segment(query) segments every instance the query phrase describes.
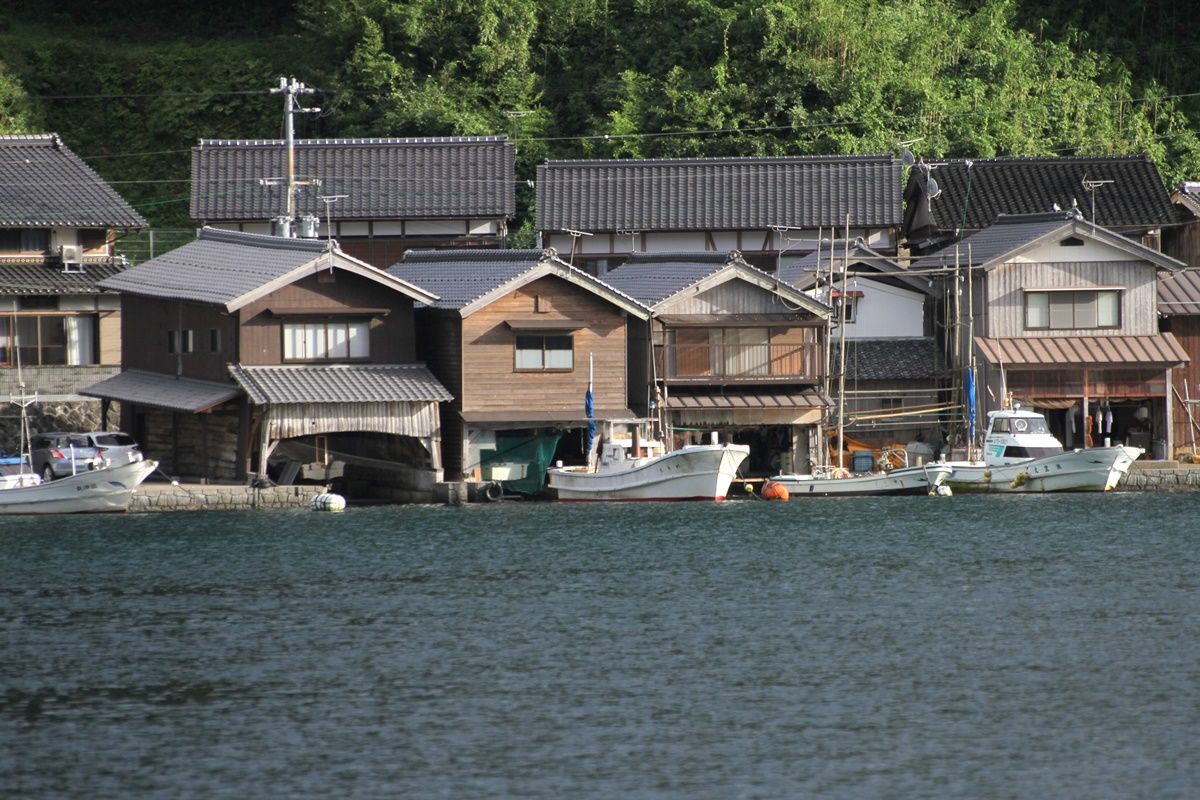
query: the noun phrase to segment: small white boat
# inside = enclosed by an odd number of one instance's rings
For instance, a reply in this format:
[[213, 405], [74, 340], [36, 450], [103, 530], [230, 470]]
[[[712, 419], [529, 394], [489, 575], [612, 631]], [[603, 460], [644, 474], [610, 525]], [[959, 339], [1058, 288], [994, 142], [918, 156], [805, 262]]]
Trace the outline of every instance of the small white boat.
[[953, 470], [946, 464], [937, 462], [916, 466], [905, 466], [884, 471], [865, 473], [852, 473], [847, 470], [830, 467], [818, 470], [815, 474], [788, 474], [773, 476], [767, 481], [782, 485], [789, 497], [872, 496], [903, 495], [947, 495], [951, 493], [945, 485]]
[[1141, 448], [1117, 445], [1065, 451], [1059, 440], [1050, 432], [1043, 415], [1015, 407], [988, 412], [989, 426], [984, 442], [982, 461], [947, 461], [954, 471], [947, 484], [955, 491], [974, 492], [1027, 492], [1112, 491], [1134, 462], [1145, 451]]
[[142, 460], [125, 464], [86, 471], [44, 483], [40, 477], [31, 473], [10, 474], [0, 477], [0, 514], [58, 514], [96, 512], [122, 512], [128, 510], [134, 490], [157, 468], [158, 464], [155, 460]]
[[610, 437], [601, 442], [599, 459], [595, 466], [560, 466], [548, 469], [548, 486], [563, 501], [619, 501], [698, 500], [719, 501], [725, 498], [739, 467], [749, 454], [749, 446], [729, 443], [717, 443], [715, 433], [711, 444], [689, 445], [667, 452], [661, 442], [651, 439], [637, 441], [635, 437]]

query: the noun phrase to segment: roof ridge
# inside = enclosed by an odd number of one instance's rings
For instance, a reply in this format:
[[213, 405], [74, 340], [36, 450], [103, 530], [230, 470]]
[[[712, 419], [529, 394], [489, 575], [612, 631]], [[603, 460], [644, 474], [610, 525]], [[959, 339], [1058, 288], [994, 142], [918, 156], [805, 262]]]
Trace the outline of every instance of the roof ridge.
[[[428, 145], [453, 144], [509, 143], [506, 135], [486, 136], [428, 137], [373, 137], [296, 139], [293, 143], [297, 146], [341, 146], [346, 147], [380, 145]], [[196, 149], [202, 149], [206, 147], [251, 147], [282, 146], [286, 144], [285, 139], [207, 139], [201, 138]]]
[[401, 260], [405, 263], [425, 263], [439, 261], [490, 261], [497, 262], [531, 260], [538, 261], [556, 254], [542, 249], [518, 249], [473, 248], [469, 249], [411, 249], [405, 252]]
[[831, 163], [857, 161], [886, 161], [899, 163], [899, 159], [889, 153], [872, 154], [802, 155], [776, 156], [733, 156], [639, 159], [576, 159], [546, 160], [538, 167], [585, 166], [624, 166], [718, 164], [789, 163]]
[[[327, 251], [329, 244], [327, 240], [319, 239], [303, 239], [227, 230], [205, 226], [199, 230], [197, 240], [220, 242], [273, 249], [306, 251], [317, 253]], [[337, 250], [336, 239], [333, 248]]]

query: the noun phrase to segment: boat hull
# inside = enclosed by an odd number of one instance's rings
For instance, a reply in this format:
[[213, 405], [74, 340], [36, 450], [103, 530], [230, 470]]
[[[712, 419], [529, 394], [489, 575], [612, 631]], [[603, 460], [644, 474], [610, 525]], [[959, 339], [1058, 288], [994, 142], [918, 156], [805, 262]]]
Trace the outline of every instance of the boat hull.
[[1010, 493], [1079, 492], [1101, 492], [1114, 490], [1122, 477], [1127, 474], [1134, 460], [1144, 452], [1139, 448], [1115, 446], [1071, 451], [1007, 465], [988, 465], [981, 462], [949, 462], [954, 469], [948, 484], [954, 492]]
[[742, 445], [690, 445], [655, 458], [632, 460], [600, 470], [577, 467], [553, 468], [547, 471], [549, 488], [556, 492], [559, 501], [574, 502], [724, 500], [739, 467], [749, 454], [749, 447]]
[[787, 489], [790, 498], [811, 497], [855, 496], [922, 495], [937, 493], [938, 487], [944, 485], [953, 471], [949, 466], [942, 464], [898, 468], [885, 473], [876, 473], [839, 478], [802, 475], [782, 475], [771, 477], [770, 481], [782, 484]]
[[157, 461], [145, 460], [98, 470], [84, 472], [49, 482], [0, 490], [0, 514], [55, 514], [121, 512], [127, 511], [134, 491], [158, 466]]

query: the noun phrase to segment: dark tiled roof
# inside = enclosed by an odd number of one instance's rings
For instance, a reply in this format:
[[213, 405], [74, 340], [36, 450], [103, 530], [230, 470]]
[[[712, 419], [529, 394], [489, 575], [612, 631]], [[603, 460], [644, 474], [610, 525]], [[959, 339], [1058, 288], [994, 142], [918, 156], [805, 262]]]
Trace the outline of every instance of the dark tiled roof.
[[[937, 377], [944, 368], [943, 361], [932, 338], [914, 339], [854, 339], [846, 341], [846, 380], [925, 380]], [[836, 372], [840, 356], [840, 342], [831, 343], [831, 369]]]
[[[730, 264], [738, 260], [737, 253], [706, 252], [684, 253], [634, 253], [623, 265], [603, 276], [606, 282], [648, 306], [652, 307], [694, 284], [725, 269]], [[748, 269], [757, 271], [755, 268], [740, 262]]]
[[1200, 182], [1194, 181], [1185, 181], [1180, 184], [1172, 194], [1172, 198], [1180, 201], [1180, 213], [1184, 222], [1191, 222], [1200, 217]]
[[126, 267], [112, 262], [98, 263], [84, 263], [79, 272], [65, 272], [59, 263], [18, 264], [14, 263], [0, 263], [0, 295], [53, 295], [96, 294], [104, 292], [97, 284], [120, 273]]
[[1200, 269], [1189, 269], [1174, 273], [1160, 274], [1157, 286], [1158, 306], [1159, 313], [1167, 316], [1178, 315], [1200, 315]]
[[260, 366], [229, 365], [230, 374], [255, 405], [284, 404], [387, 402], [435, 402], [452, 400], [452, 396], [423, 364], [373, 365], [339, 364], [335, 365], [306, 365]]
[[147, 222], [81, 159], [72, 152], [56, 134], [0, 136], [0, 227], [43, 227], [146, 228]]
[[537, 167], [537, 229], [544, 231], [575, 229], [591, 232], [626, 230], [650, 231], [763, 229], [781, 225], [810, 228], [844, 225], [847, 213], [853, 226], [881, 227], [901, 224], [900, 163], [888, 155], [845, 156], [549, 161]]
[[[1074, 202], [1090, 222], [1092, 215], [1092, 193], [1084, 189], [1083, 181], [1113, 181], [1095, 190], [1095, 221], [1102, 226], [1120, 228], [1171, 225], [1178, 221], [1164, 185], [1152, 161], [1146, 156], [1104, 156], [1100, 157], [1010, 157], [971, 160], [970, 170], [966, 160], [952, 160], [938, 166], [931, 173], [942, 193], [928, 205], [935, 228], [945, 231], [981, 229], [989, 225], [1001, 214], [1032, 214], [1052, 211], [1055, 203], [1063, 210], [1071, 208]], [[913, 169], [904, 195], [911, 203], [915, 192], [925, 179], [922, 169]]]
[[300, 267], [319, 258], [326, 248], [326, 241], [285, 238], [204, 228], [196, 240], [125, 271], [100, 283], [101, 288], [145, 296], [219, 304], [227, 304]]
[[1065, 211], [1039, 214], [1001, 216], [992, 225], [911, 264], [909, 269], [954, 268], [956, 261], [962, 266], [969, 264], [991, 266], [1039, 242], [1064, 239], [1069, 235], [1079, 238], [1098, 240], [1129, 252], [1131, 259], [1143, 259], [1167, 269], [1182, 269], [1185, 265], [1137, 242], [1080, 219], [1076, 211]]
[[[326, 207], [317, 195], [347, 195], [331, 209], [336, 219], [425, 219], [510, 216], [515, 213], [515, 146], [504, 137], [317, 139], [295, 141], [296, 177], [321, 180], [320, 190], [302, 189], [298, 194], [298, 210], [326, 217]], [[193, 149], [191, 217], [200, 221], [265, 220], [285, 213], [287, 195], [279, 186], [260, 186], [260, 180], [286, 177], [286, 148], [283, 140], [204, 140]]]
[[[519, 281], [529, 273], [547, 264], [552, 264], [554, 268], [572, 276], [579, 282], [594, 287], [602, 292], [614, 292], [612, 286], [558, 259], [553, 249], [504, 250], [469, 249], [465, 250], [441, 250], [409, 251], [401, 261], [388, 268], [387, 273], [437, 294], [439, 299], [430, 305], [439, 308], [460, 310], [511, 283]], [[637, 301], [618, 292], [615, 293], [636, 306]]]
[[776, 274], [782, 280], [807, 291], [815, 286], [818, 263], [827, 276], [832, 258], [840, 270], [842, 260], [848, 252], [849, 260], [846, 266], [849, 271], [873, 271], [885, 276], [893, 276], [911, 288], [927, 293], [932, 291], [924, 279], [905, 274], [906, 270], [893, 259], [877, 252], [866, 246], [861, 239], [856, 239], [846, 247], [846, 239], [823, 244], [821, 249], [789, 262], [782, 263]]
[[236, 384], [194, 379], [140, 370], [127, 370], [81, 390], [81, 394], [135, 404], [180, 411], [199, 412], [213, 407], [242, 394], [241, 389]]

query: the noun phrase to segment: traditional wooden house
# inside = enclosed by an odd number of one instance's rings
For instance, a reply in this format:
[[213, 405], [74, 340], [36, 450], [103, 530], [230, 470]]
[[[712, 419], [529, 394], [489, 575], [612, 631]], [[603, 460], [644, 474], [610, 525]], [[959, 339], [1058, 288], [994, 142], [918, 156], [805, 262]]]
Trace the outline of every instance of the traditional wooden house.
[[[391, 486], [428, 492], [440, 477], [439, 404], [451, 397], [424, 366], [415, 362], [414, 301], [433, 302], [437, 296], [342, 253], [335, 244], [203, 228], [197, 240], [103, 281], [102, 288], [120, 292], [124, 306], [122, 373], [85, 389], [92, 396], [122, 403], [122, 423], [169, 474], [220, 481], [242, 481], [252, 474], [288, 482], [297, 467], [271, 459], [274, 453], [286, 451], [285, 463], [312, 465], [312, 478], [335, 477], [326, 469], [335, 462], [365, 464], [371, 458], [392, 470]], [[364, 491], [350, 484], [343, 489], [356, 496]]]
[[662, 414], [677, 436], [675, 445], [709, 430], [722, 431], [725, 438], [751, 445], [750, 472], [761, 475], [806, 468], [818, 455], [821, 430], [829, 400], [825, 389], [825, 334], [830, 308], [774, 276], [751, 266], [736, 252], [718, 253], [633, 254], [625, 264], [605, 276], [605, 281], [649, 307], [654, 316], [635, 327], [630, 338], [630, 404], [640, 414]]
[[[0, 136], [0, 365], [0, 396], [20, 395], [17, 376], [18, 355], [27, 392], [37, 392], [41, 403], [32, 408], [35, 428], [89, 429], [99, 424], [99, 403], [79, 394], [79, 389], [119, 371], [121, 345], [119, 296], [96, 286], [98, 282], [119, 272], [127, 265], [113, 252], [117, 233], [145, 227], [146, 221], [54, 134]], [[5, 447], [16, 446], [17, 431], [4, 430]]]
[[814, 249], [820, 236], [845, 235], [861, 238], [877, 251], [895, 254], [901, 216], [901, 163], [890, 155], [549, 161], [537, 167], [537, 226], [543, 245], [552, 246], [570, 262], [600, 276], [622, 264], [635, 252], [740, 252], [745, 261], [772, 272], [780, 262]]
[[1164, 230], [1162, 252], [1192, 267], [1200, 267], [1200, 181], [1187, 181], [1179, 184], [1170, 194], [1170, 200], [1174, 204], [1181, 223], [1170, 229]]
[[[860, 240], [825, 243], [821, 249], [779, 270], [778, 277], [831, 306], [830, 361], [832, 398], [836, 406], [843, 383], [836, 377], [844, 371], [845, 435], [877, 448], [917, 441], [938, 447], [943, 437], [942, 428], [948, 410], [941, 396], [946, 376], [945, 359], [932, 334], [935, 308], [943, 289], [927, 277], [911, 274], [893, 259], [876, 252]], [[840, 355], [844, 339], [846, 352], [844, 365]]]
[[915, 254], [932, 252], [991, 225], [998, 215], [1034, 214], [1077, 208], [1084, 219], [1158, 250], [1162, 236], [1181, 222], [1154, 164], [1148, 156], [1082, 156], [1078, 157], [1010, 157], [948, 160], [934, 163], [919, 163], [911, 170], [904, 192], [905, 204], [903, 234], [909, 250]]
[[977, 364], [977, 418], [1000, 406], [1007, 391], [1023, 404], [1045, 411], [1052, 429], [1068, 447], [1110, 439], [1144, 447], [1157, 458], [1164, 458], [1173, 440], [1172, 406], [1168, 401], [1171, 371], [1189, 359], [1174, 335], [1158, 331], [1158, 273], [1176, 274], [1184, 265], [1159, 252], [1085, 220], [1076, 211], [1049, 214], [1001, 216], [995, 224], [946, 249], [915, 262], [910, 268], [937, 277], [941, 271], [949, 293], [960, 283], [961, 310], [954, 329], [962, 332], [960, 368]]
[[631, 390], [627, 365], [627, 331], [631, 320], [646, 319], [649, 310], [633, 299], [561, 260], [553, 250], [467, 251], [412, 251], [388, 270], [392, 275], [436, 292], [440, 298], [418, 309], [418, 354], [453, 395], [442, 407], [443, 462], [447, 477], [502, 480], [508, 488], [533, 493], [544, 488], [545, 469], [556, 460], [583, 464], [581, 438], [564, 434], [587, 426], [584, 397], [592, 384], [596, 422], [630, 420], [634, 415], [626, 403]]
[[[311, 237], [334, 235], [345, 253], [384, 269], [411, 248], [504, 247], [508, 221], [515, 212], [515, 146], [504, 137], [477, 137], [348, 139], [303, 139], [294, 141], [295, 176], [300, 185], [295, 205], [300, 216], [297, 235]], [[286, 216], [287, 149], [284, 140], [203, 140], [193, 149], [191, 215], [199, 224], [256, 233], [280, 233], [273, 225]]]

